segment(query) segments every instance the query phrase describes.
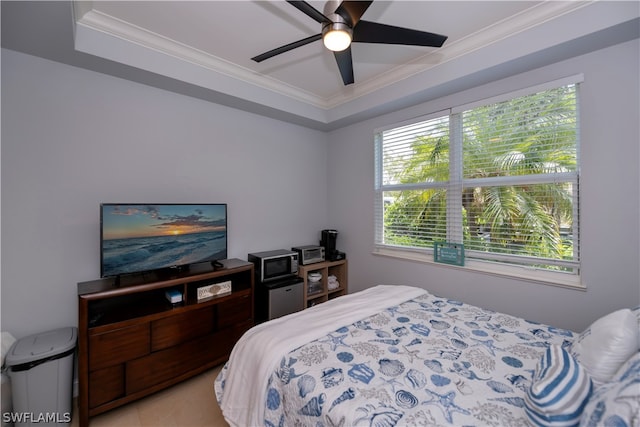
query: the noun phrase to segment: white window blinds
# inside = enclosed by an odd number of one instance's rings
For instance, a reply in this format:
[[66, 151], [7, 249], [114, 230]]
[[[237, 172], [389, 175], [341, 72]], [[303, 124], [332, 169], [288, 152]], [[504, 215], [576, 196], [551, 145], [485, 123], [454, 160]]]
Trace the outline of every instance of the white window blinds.
[[579, 172], [578, 77], [568, 81], [557, 82], [522, 93], [454, 109], [381, 131], [376, 134], [376, 207], [376, 244], [380, 247], [402, 248], [409, 250], [431, 250], [434, 242], [445, 241], [464, 244], [467, 258], [511, 265], [519, 265], [574, 274], [579, 273], [579, 241], [578, 182]]

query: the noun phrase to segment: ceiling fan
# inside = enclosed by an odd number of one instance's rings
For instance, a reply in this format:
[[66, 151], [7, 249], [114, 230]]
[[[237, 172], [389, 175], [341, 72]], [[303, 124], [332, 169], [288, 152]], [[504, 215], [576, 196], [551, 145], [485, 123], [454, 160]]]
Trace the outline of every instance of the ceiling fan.
[[[313, 42], [322, 39], [326, 47], [333, 52], [342, 78], [345, 85], [354, 83], [351, 43], [356, 42], [441, 47], [446, 40], [447, 36], [405, 28], [388, 25], [367, 21], [360, 19], [373, 1], [350, 1], [344, 0], [336, 8], [337, 1], [329, 1], [325, 7], [325, 12], [328, 16], [320, 12], [305, 1], [286, 1], [322, 25], [322, 32], [266, 52], [252, 58], [255, 62], [261, 62], [267, 59]], [[326, 13], [327, 8], [330, 12], [333, 8], [333, 13]]]

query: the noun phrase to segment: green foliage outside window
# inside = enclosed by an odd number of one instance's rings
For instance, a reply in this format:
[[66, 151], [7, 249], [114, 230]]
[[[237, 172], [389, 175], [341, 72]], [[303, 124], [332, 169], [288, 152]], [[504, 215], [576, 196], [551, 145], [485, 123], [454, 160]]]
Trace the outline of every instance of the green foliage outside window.
[[[388, 142], [392, 136], [383, 135], [382, 158], [383, 168], [384, 244], [430, 249], [435, 241], [445, 241], [451, 234], [451, 227], [456, 227], [467, 250], [558, 260], [577, 260], [577, 248], [574, 223], [576, 213], [578, 156], [577, 141], [576, 85], [570, 85], [498, 103], [427, 121], [403, 150]], [[458, 190], [451, 186], [456, 177], [451, 174], [453, 157], [450, 145], [456, 143], [451, 134], [460, 135], [461, 160]], [[447, 204], [461, 213], [459, 223], [448, 223]], [[446, 201], [449, 191], [457, 191], [454, 201]], [[552, 269], [562, 268], [541, 262], [539, 266]], [[393, 186], [391, 191], [384, 190], [385, 184]]]

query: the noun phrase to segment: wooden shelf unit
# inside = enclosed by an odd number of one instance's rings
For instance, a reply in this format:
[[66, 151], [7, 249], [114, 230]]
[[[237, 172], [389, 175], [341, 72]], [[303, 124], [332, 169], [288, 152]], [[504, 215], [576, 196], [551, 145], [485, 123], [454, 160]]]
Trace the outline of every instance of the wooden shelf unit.
[[[80, 427], [87, 427], [90, 417], [133, 401], [182, 381], [226, 361], [233, 347], [242, 334], [254, 325], [254, 264], [237, 259], [222, 260], [224, 268], [215, 271], [210, 264], [193, 265], [188, 271], [169, 273], [155, 272], [142, 275], [132, 275], [119, 283], [113, 279], [104, 279], [78, 283], [79, 314], [78, 361]], [[196, 292], [199, 287], [231, 280], [232, 292], [198, 301]], [[183, 303], [171, 304], [165, 297], [166, 290], [179, 290], [183, 296]]]
[[[344, 260], [328, 261], [306, 265], [300, 265], [298, 268], [298, 276], [303, 279], [304, 297], [304, 307], [308, 308], [319, 303], [325, 302], [333, 298], [348, 294], [347, 261], [345, 258]], [[323, 276], [320, 281], [320, 285], [317, 291], [309, 289], [309, 285], [308, 274], [316, 272]], [[328, 277], [332, 275], [336, 277], [340, 287], [330, 290], [328, 289]]]

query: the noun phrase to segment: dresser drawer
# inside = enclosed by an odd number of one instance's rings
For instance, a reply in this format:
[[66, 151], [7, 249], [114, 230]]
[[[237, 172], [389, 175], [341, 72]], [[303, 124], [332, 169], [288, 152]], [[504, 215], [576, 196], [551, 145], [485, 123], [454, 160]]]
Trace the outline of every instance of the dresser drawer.
[[215, 309], [212, 305], [204, 308], [190, 311], [177, 315], [168, 317], [152, 322], [151, 327], [151, 351], [156, 351], [173, 346], [192, 339], [212, 333], [215, 325]]
[[232, 337], [231, 329], [223, 331], [195, 339], [191, 341], [159, 351], [138, 359], [129, 361], [126, 365], [126, 394], [134, 393], [164, 382], [169, 381], [178, 376], [184, 375], [190, 371], [221, 362], [231, 347]]
[[128, 360], [148, 354], [150, 351], [150, 327], [149, 323], [144, 323], [136, 325], [98, 334], [90, 334], [89, 339], [89, 364], [92, 371], [102, 368], [119, 364]]
[[94, 371], [89, 374], [89, 407], [92, 408], [124, 396], [125, 394], [125, 383], [124, 364], [117, 365]]
[[252, 317], [252, 300], [249, 294], [245, 295], [245, 296], [226, 301], [217, 305], [218, 309], [218, 327], [221, 328], [235, 325], [251, 319]]

